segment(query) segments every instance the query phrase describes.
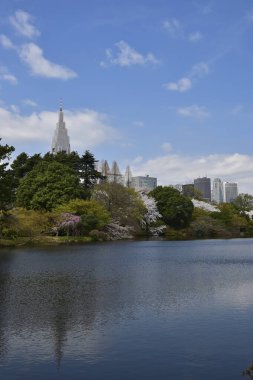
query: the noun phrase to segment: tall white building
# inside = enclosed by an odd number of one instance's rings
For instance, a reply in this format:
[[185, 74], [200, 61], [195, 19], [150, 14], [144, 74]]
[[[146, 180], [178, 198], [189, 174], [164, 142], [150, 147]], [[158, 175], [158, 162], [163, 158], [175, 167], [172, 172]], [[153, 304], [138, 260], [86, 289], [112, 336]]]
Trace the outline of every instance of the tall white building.
[[228, 203], [232, 202], [238, 195], [238, 187], [237, 183], [224, 182], [224, 201]]
[[56, 154], [56, 153], [60, 152], [64, 152], [68, 154], [70, 153], [70, 141], [67, 130], [64, 120], [64, 116], [62, 108], [62, 106], [60, 103], [59, 116], [58, 121], [56, 125], [56, 130], [55, 130], [52, 142], [52, 153]]
[[213, 188], [212, 195], [212, 199], [215, 203], [219, 204], [223, 202], [224, 202], [224, 196], [223, 183], [219, 178], [215, 178], [213, 181]]

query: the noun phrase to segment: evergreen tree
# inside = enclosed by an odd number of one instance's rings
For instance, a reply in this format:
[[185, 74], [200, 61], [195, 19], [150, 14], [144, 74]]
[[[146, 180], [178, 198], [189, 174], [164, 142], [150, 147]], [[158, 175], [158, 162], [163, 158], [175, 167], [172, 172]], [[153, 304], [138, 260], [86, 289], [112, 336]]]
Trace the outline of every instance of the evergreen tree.
[[13, 179], [13, 187], [14, 195], [19, 185], [20, 180], [26, 176], [29, 172], [33, 170], [33, 169], [42, 159], [40, 155], [41, 154], [34, 154], [33, 156], [29, 156], [24, 152], [20, 153], [13, 162], [11, 166]]
[[101, 173], [97, 171], [96, 166], [97, 159], [96, 161], [94, 157], [94, 156], [90, 151], [86, 150], [84, 154], [80, 159], [79, 175], [82, 183], [82, 185], [88, 195], [90, 190], [98, 181], [98, 179], [102, 179], [103, 177]]
[[13, 196], [12, 185], [13, 185], [13, 181], [10, 169], [8, 169], [9, 161], [11, 154], [15, 150], [13, 146], [3, 145], [0, 144], [0, 210], [4, 210], [10, 207]]
[[77, 152], [73, 151], [69, 154], [65, 152], [59, 152], [55, 154], [53, 154], [49, 152], [44, 155], [43, 160], [47, 162], [57, 162], [65, 165], [69, 167], [77, 173], [79, 172], [80, 162], [80, 157]]

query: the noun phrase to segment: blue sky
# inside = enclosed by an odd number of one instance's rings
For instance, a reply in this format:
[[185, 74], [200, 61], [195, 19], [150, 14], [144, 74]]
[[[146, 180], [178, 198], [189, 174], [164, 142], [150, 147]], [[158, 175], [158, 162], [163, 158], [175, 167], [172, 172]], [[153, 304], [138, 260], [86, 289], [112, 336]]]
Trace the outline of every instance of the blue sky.
[[49, 150], [57, 118], [59, 99], [63, 98], [65, 118], [70, 137], [72, 149], [80, 153], [89, 148], [98, 159], [117, 160], [123, 172], [127, 164], [131, 165], [134, 174], [149, 174], [157, 177], [160, 184], [186, 183], [200, 176], [219, 177], [224, 180], [238, 182], [240, 192], [253, 192], [253, 157], [252, 152], [253, 128], [253, 51], [251, 47], [253, 38], [253, 4], [251, 0], [179, 0], [175, 1], [161, 0], [91, 0], [52, 0], [0, 0], [0, 135], [3, 143], [15, 145], [17, 154], [23, 151], [44, 153]]

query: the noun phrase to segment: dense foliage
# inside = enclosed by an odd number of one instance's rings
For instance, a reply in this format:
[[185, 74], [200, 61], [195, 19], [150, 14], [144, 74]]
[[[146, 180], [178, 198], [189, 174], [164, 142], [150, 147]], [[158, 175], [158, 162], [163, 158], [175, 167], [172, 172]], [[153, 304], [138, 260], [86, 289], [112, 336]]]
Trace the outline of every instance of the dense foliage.
[[57, 162], [48, 163], [46, 162], [41, 162], [29, 173], [21, 180], [17, 192], [16, 205], [29, 209], [51, 211], [56, 206], [72, 199], [84, 197], [84, 192], [78, 178], [73, 170], [65, 165]]
[[178, 229], [188, 226], [191, 220], [194, 207], [191, 201], [188, 197], [183, 196], [179, 191], [172, 187], [168, 186], [163, 187], [159, 186], [149, 194], [154, 197], [157, 203], [157, 207], [163, 219], [166, 224], [175, 228]]
[[[13, 195], [13, 184], [12, 177], [10, 169], [8, 169], [8, 162], [10, 158], [12, 152], [15, 150], [13, 146], [3, 145], [0, 144], [0, 210], [4, 210], [10, 207], [12, 201]], [[1, 143], [1, 138], [0, 141]]]
[[246, 236], [253, 236], [253, 222], [250, 217], [249, 211], [253, 210], [253, 196], [246, 194], [240, 194], [231, 204], [225, 203], [215, 208], [200, 207], [203, 202], [194, 201], [195, 209], [190, 198], [184, 196], [175, 188], [167, 186], [159, 186], [148, 194], [138, 192], [114, 182], [110, 183], [97, 171], [95, 158], [91, 152], [87, 151], [81, 156], [76, 152], [52, 154], [48, 153], [43, 156], [36, 154], [29, 156], [24, 152], [18, 155], [10, 165], [11, 155], [14, 151], [14, 147], [0, 144], [0, 245], [5, 241], [34, 241], [38, 239], [46, 238], [52, 243], [52, 239], [71, 238], [79, 238], [97, 240], [130, 238], [136, 236], [161, 235], [168, 239], [223, 238]]
[[92, 198], [103, 205], [110, 214], [113, 220], [118, 222], [123, 225], [134, 225], [139, 224], [147, 210], [146, 209], [140, 197], [137, 192], [120, 184], [116, 183], [102, 183], [102, 184], [95, 186], [92, 194]]

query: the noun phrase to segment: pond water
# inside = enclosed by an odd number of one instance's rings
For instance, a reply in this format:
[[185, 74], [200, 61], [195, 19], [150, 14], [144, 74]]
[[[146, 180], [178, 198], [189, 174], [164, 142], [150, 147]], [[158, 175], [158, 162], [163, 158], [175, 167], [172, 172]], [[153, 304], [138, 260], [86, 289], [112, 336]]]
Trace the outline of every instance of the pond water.
[[0, 379], [37, 379], [129, 380], [133, 379], [212, 380], [241, 379], [242, 370], [253, 362], [253, 240], [248, 239], [216, 240], [175, 242], [159, 241], [120, 242], [32, 249], [0, 250]]

